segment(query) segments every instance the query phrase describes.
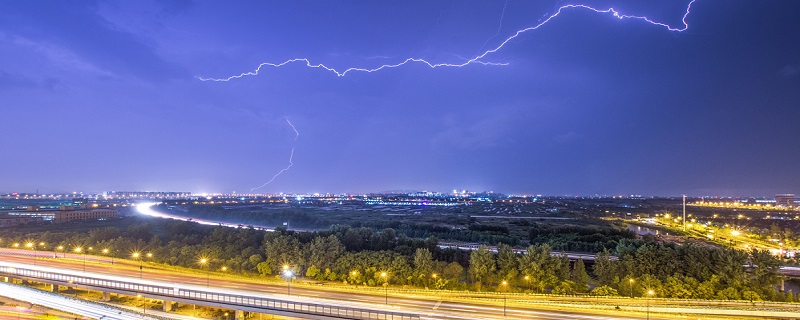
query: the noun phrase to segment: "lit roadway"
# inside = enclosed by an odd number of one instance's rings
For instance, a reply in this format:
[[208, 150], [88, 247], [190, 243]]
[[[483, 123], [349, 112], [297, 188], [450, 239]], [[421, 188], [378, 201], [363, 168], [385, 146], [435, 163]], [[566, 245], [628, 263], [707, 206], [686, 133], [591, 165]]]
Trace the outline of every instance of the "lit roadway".
[[95, 319], [118, 319], [122, 320], [145, 319], [157, 319], [144, 316], [138, 313], [130, 312], [100, 304], [83, 301], [24, 287], [8, 284], [0, 282], [0, 296], [5, 296], [13, 299], [22, 301], [78, 315]]
[[[388, 308], [385, 304], [384, 290], [378, 288], [360, 289], [334, 284], [326, 286], [316, 286], [292, 284], [290, 297], [286, 295], [287, 289], [286, 282], [257, 282], [258, 280], [234, 276], [219, 278], [220, 274], [214, 272], [210, 278], [199, 270], [195, 273], [154, 269], [160, 267], [144, 266], [143, 280], [139, 280], [138, 261], [116, 260], [112, 266], [109, 258], [86, 255], [86, 275], [110, 276], [132, 282], [152, 283], [158, 282], [206, 290], [235, 293], [279, 299], [417, 314], [423, 319], [503, 319], [503, 295], [457, 292], [414, 290], [403, 291], [398, 288], [389, 288]], [[671, 313], [718, 314], [764, 317], [800, 318], [800, 306], [780, 303], [757, 303], [758, 308], [776, 310], [768, 312], [753, 311], [752, 304], [745, 302], [693, 300], [633, 299], [623, 298], [539, 296], [508, 294], [507, 298], [506, 319], [645, 319], [646, 304], [654, 312], [658, 311]], [[52, 259], [54, 253], [38, 251], [36, 264], [82, 274], [83, 264], [81, 255], [67, 254], [67, 259]], [[33, 262], [32, 256], [19, 256], [19, 254], [32, 255], [30, 250], [0, 249], [1, 261], [21, 263], [31, 266]], [[636, 310], [641, 311], [634, 316], [626, 310]], [[622, 311], [613, 310], [615, 306], [620, 306]], [[652, 319], [660, 319], [651, 314]], [[205, 287], [209, 281], [210, 288]]]
[[[313, 302], [418, 314], [424, 319], [503, 319], [503, 298], [499, 295], [473, 300], [491, 300], [486, 302], [458, 299], [468, 294], [461, 294], [456, 296], [446, 295], [446, 301], [428, 293], [419, 295], [391, 293], [396, 289], [389, 289], [389, 307], [385, 306], [384, 290], [374, 290], [370, 293], [292, 285], [290, 297], [286, 295], [287, 285], [278, 283], [253, 283], [233, 277], [226, 279], [208, 278], [201, 274], [173, 273], [162, 270], [156, 270], [145, 267], [141, 281], [146, 283], [165, 282], [169, 285], [179, 283], [206, 290], [206, 282], [209, 281], [210, 291], [235, 292], [246, 292], [252, 295]], [[637, 317], [617, 315], [602, 315], [602, 311], [584, 312], [566, 307], [547, 309], [534, 305], [545, 301], [535, 301], [510, 295], [507, 300], [506, 319], [642, 319], [644, 315]], [[134, 282], [139, 281], [138, 263], [129, 261], [122, 264], [99, 263], [89, 260], [86, 264], [86, 274], [121, 276], [127, 281]], [[36, 259], [36, 265], [64, 270], [83, 271], [83, 266], [80, 255], [68, 255], [71, 259], [52, 259], [53, 252], [37, 252], [37, 255], [50, 259]], [[22, 250], [0, 249], [3, 261], [21, 263], [31, 266], [33, 261], [32, 257], [7, 255], [11, 252], [19, 254]], [[87, 259], [104, 259], [101, 257], [87, 256]], [[32, 254], [30, 250], [21, 253]], [[638, 301], [640, 307], [645, 301]]]

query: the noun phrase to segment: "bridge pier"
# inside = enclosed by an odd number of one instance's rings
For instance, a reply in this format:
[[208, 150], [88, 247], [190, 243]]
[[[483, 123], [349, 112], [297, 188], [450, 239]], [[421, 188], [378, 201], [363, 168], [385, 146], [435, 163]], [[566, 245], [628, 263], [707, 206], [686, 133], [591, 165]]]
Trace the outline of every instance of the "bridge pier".
[[107, 302], [109, 302], [111, 299], [110, 293], [108, 292], [102, 292], [102, 301]]
[[780, 283], [780, 292], [785, 292], [785, 278], [781, 278]]
[[49, 283], [45, 283], [45, 291], [50, 292], [58, 292], [58, 285], [56, 284]]
[[245, 315], [244, 311], [240, 310], [236, 310], [235, 313], [235, 319], [238, 320], [243, 320], [245, 319]]
[[172, 311], [175, 306], [176, 303], [172, 301], [168, 300], [163, 300], [163, 310], [164, 312], [168, 312]]

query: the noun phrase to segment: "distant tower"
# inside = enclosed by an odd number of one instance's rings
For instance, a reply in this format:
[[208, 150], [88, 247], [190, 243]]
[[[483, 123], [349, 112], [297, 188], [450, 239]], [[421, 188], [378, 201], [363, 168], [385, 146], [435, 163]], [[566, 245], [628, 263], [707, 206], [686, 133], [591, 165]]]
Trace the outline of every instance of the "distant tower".
[[683, 195], [683, 230], [685, 233], [686, 229], [686, 195]]

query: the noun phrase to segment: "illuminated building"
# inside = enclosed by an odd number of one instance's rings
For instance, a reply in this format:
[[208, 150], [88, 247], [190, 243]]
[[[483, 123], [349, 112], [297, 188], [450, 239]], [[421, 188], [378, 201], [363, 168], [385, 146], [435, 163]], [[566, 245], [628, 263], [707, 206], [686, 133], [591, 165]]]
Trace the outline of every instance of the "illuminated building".
[[777, 194], [775, 197], [775, 201], [777, 206], [792, 207], [794, 207], [794, 201], [795, 195], [793, 194]]

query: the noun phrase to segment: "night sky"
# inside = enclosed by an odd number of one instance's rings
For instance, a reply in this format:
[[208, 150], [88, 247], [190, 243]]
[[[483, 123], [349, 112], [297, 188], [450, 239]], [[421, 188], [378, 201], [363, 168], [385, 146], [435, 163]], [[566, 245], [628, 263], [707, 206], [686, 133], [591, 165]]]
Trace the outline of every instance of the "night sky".
[[[303, 57], [341, 71], [350, 67], [373, 68], [415, 57], [435, 63], [461, 63], [497, 46], [520, 29], [539, 24], [568, 2], [558, 1], [401, 1], [1, 1], [0, 13], [0, 192], [52, 192], [130, 190], [248, 193], [288, 166], [293, 148], [292, 166], [257, 193], [372, 192], [395, 190], [466, 190], [549, 195], [699, 195], [770, 196], [776, 193], [800, 193], [800, 1], [696, 0], [687, 18], [688, 30], [677, 32], [639, 20], [621, 19], [584, 9], [567, 9], [538, 29], [524, 33], [479, 61], [508, 64], [434, 68], [418, 62], [374, 72], [352, 72], [344, 76], [296, 62], [226, 82], [202, 81], [198, 78], [224, 78], [255, 70], [261, 62], [277, 63]], [[640, 15], [680, 29], [688, 1], [636, 1], [578, 1], [599, 9], [615, 8], [623, 14]]]

